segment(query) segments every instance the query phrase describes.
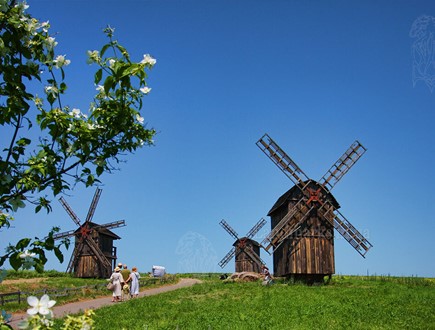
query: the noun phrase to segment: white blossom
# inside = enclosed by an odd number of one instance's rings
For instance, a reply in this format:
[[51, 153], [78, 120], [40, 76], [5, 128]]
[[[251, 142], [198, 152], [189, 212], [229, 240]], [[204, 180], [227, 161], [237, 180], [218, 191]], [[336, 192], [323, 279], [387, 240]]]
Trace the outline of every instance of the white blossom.
[[142, 118], [138, 113], [136, 116], [136, 120], [141, 124], [143, 124], [144, 120], [143, 116]]
[[87, 51], [88, 58], [87, 63], [90, 64], [95, 62], [99, 62], [100, 58], [99, 53], [99, 51], [95, 50], [93, 51]]
[[58, 91], [58, 89], [56, 87], [52, 86], [46, 86], [45, 89], [45, 91], [47, 95], [51, 94], [55, 97], [57, 97]]
[[58, 55], [54, 61], [54, 63], [57, 68], [61, 68], [61, 67], [69, 65], [72, 62], [64, 57], [67, 55]]
[[27, 310], [27, 314], [32, 315], [40, 314], [43, 315], [47, 315], [52, 314], [52, 312], [50, 308], [54, 306], [56, 302], [56, 301], [50, 299], [48, 295], [44, 294], [41, 298], [40, 300], [34, 296], [29, 296], [27, 299], [28, 305], [32, 307]]
[[152, 89], [146, 86], [142, 88], [140, 88], [140, 91], [145, 94], [148, 94], [151, 90]]
[[52, 50], [58, 43], [54, 40], [56, 39], [52, 37], [48, 37], [46, 40], [46, 44], [49, 50]]
[[76, 118], [80, 118], [81, 113], [80, 109], [73, 108], [71, 112], [69, 112], [69, 115], [74, 116]]
[[34, 258], [36, 255], [36, 253], [30, 253], [29, 250], [25, 250], [24, 252], [19, 255], [19, 257], [23, 259], [28, 258]]
[[116, 63], [115, 59], [110, 59], [109, 62], [109, 67], [112, 68], [113, 68], [115, 63]]
[[156, 59], [152, 58], [149, 54], [144, 54], [143, 59], [140, 63], [143, 64], [147, 64], [151, 66], [154, 66], [156, 63]]

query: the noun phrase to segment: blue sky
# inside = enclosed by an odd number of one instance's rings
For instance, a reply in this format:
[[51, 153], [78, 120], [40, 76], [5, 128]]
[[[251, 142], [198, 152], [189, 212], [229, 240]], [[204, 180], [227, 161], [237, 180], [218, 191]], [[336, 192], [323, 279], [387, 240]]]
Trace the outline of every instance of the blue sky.
[[[29, 12], [42, 21], [49, 20], [58, 43], [57, 54], [65, 54], [73, 62], [66, 68], [68, 91], [64, 103], [86, 110], [94, 94], [93, 78], [94, 67], [86, 65], [86, 50], [100, 49], [106, 40], [101, 30], [108, 24], [115, 28], [115, 36], [138, 62], [147, 52], [158, 60], [147, 81], [152, 90], [144, 101], [143, 115], [148, 126], [156, 128], [155, 146], [127, 156], [118, 173], [102, 176], [103, 190], [94, 218], [95, 222], [102, 223], [125, 219], [128, 226], [113, 230], [123, 238], [117, 242], [119, 261], [148, 272], [153, 264], [166, 266], [169, 272], [221, 272], [217, 264], [231, 248], [232, 239], [218, 224], [224, 218], [240, 235], [244, 235], [263, 216], [268, 222], [257, 237], [260, 241], [270, 228], [270, 219], [265, 216], [278, 197], [293, 185], [254, 144], [266, 131], [312, 179], [319, 179], [356, 138], [367, 148], [367, 152], [333, 190], [345, 217], [374, 244], [364, 260], [337, 232], [335, 244], [336, 274], [377, 274], [435, 276], [433, 237], [435, 230], [434, 168], [435, 164], [435, 93], [431, 92], [431, 79], [435, 79], [435, 53], [428, 60], [427, 80], [413, 80], [412, 72], [417, 58], [411, 47], [419, 41], [409, 35], [413, 23], [423, 16], [435, 18], [435, 3], [427, 1], [214, 1], [171, 1], [29, 0]], [[0, 232], [1, 243], [25, 236], [44, 236], [52, 226], [60, 226], [64, 232], [76, 227], [58, 202], [53, 201], [53, 213], [35, 215], [30, 207], [16, 214], [15, 228]], [[84, 220], [95, 190], [78, 187], [66, 199], [79, 216]], [[46, 268], [64, 270], [68, 260], [61, 266], [53, 255]], [[263, 252], [261, 256], [271, 267], [272, 259]], [[231, 261], [223, 271], [230, 272], [235, 268]], [[422, 35], [427, 41], [430, 35], [422, 28]]]

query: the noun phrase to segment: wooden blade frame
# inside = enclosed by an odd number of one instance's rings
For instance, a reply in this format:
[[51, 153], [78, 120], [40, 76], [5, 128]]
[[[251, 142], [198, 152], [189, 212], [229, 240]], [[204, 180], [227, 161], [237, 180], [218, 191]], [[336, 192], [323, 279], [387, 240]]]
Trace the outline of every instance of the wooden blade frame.
[[373, 245], [342, 215], [339, 211], [334, 209], [329, 202], [327, 203], [331, 206], [323, 213], [323, 217], [328, 221], [333, 224], [334, 227], [342, 236], [361, 256], [365, 258], [365, 255]]
[[349, 148], [331, 167], [319, 181], [320, 185], [325, 188], [331, 190], [336, 184], [350, 169], [361, 157], [365, 153], [367, 149], [363, 146], [356, 140]]
[[265, 262], [260, 258], [258, 254], [253, 251], [252, 248], [247, 248], [247, 247], [243, 249], [243, 252], [247, 254], [251, 259], [252, 260], [260, 266], [259, 268], [262, 266], [260, 265], [265, 265]]
[[88, 222], [92, 220], [94, 213], [100, 197], [102, 190], [103, 189], [97, 188], [90, 206], [85, 222]]
[[304, 172], [300, 168], [270, 137], [268, 134], [265, 134], [256, 144], [272, 161], [293, 183], [303, 189], [305, 185], [304, 182], [308, 180], [308, 178]]
[[247, 234], [246, 237], [250, 239], [252, 239], [258, 232], [266, 223], [266, 220], [263, 218], [261, 218]]
[[80, 220], [78, 217], [74, 212], [69, 205], [62, 196], [59, 200], [62, 205], [73, 221], [79, 226], [82, 224], [80, 224]]
[[[275, 249], [279, 247], [284, 241], [288, 237], [292, 234], [307, 217], [314, 208], [314, 206], [308, 207], [303, 199], [300, 199], [294, 206], [286, 215], [273, 229], [266, 237], [262, 242], [262, 245], [267, 252], [272, 246]], [[298, 216], [300, 218], [296, 224], [292, 224], [291, 220]]]
[[218, 265], [222, 268], [224, 268], [233, 257], [235, 254], [235, 247], [233, 247], [225, 256], [219, 263]]
[[236, 231], [224, 220], [222, 219], [219, 224], [235, 239], [237, 240], [238, 239], [238, 235]]

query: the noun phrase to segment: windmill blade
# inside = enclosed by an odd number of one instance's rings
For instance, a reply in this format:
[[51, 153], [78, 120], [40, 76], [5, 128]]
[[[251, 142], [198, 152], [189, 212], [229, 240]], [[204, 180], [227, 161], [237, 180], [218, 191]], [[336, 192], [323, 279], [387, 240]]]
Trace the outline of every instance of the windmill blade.
[[92, 220], [94, 213], [100, 197], [102, 190], [103, 189], [97, 188], [90, 206], [85, 222], [88, 222]]
[[334, 227], [350, 244], [361, 256], [365, 258], [365, 255], [368, 251], [373, 245], [347, 220], [338, 210], [334, 210], [331, 204], [331, 206], [323, 215], [330, 223], [332, 219], [332, 223]]
[[350, 169], [359, 159], [366, 151], [367, 149], [363, 146], [356, 140], [349, 148], [331, 167], [320, 180], [319, 182], [322, 186], [328, 188], [330, 191], [335, 185]]
[[248, 233], [246, 236], [247, 238], [252, 239], [258, 232], [266, 223], [266, 220], [263, 218], [261, 218]]
[[119, 220], [117, 221], [116, 221], [100, 225], [94, 226], [93, 229], [98, 229], [100, 228], [111, 229], [126, 226], [125, 221], [126, 220]]
[[286, 153], [270, 138], [268, 134], [265, 134], [256, 144], [289, 179], [296, 185], [303, 189], [304, 185], [304, 181], [308, 181], [308, 177], [306, 175]]
[[62, 205], [73, 221], [79, 226], [80, 226], [80, 220], [62, 196], [59, 200]]
[[67, 267], [67, 273], [72, 273], [74, 266], [78, 257], [83, 249], [84, 245], [82, 240], [80, 240], [77, 246], [75, 246], [72, 254]]
[[275, 249], [279, 247], [284, 241], [288, 237], [292, 234], [298, 229], [300, 224], [304, 221], [310, 213], [315, 207], [314, 205], [309, 208], [303, 199], [300, 199], [286, 215], [281, 220], [266, 237], [261, 244], [267, 252], [272, 246]]
[[94, 240], [92, 238], [88, 237], [85, 241], [84, 239], [84, 243], [88, 245], [91, 250], [96, 258], [100, 263], [102, 265], [106, 268], [108, 267], [110, 270], [112, 267], [111, 263], [110, 263]]
[[56, 240], [68, 237], [70, 237], [74, 236], [76, 230], [71, 230], [66, 232], [55, 234], [53, 235], [53, 239]]
[[224, 268], [233, 257], [235, 254], [235, 247], [233, 247], [225, 256], [219, 263], [219, 266], [222, 268]]
[[236, 231], [224, 220], [221, 220], [219, 224], [235, 239], [238, 239], [238, 235]]
[[263, 265], [265, 265], [265, 262], [260, 258], [258, 254], [253, 251], [251, 247], [247, 248], [246, 248], [243, 250], [251, 259], [252, 260], [260, 266]]

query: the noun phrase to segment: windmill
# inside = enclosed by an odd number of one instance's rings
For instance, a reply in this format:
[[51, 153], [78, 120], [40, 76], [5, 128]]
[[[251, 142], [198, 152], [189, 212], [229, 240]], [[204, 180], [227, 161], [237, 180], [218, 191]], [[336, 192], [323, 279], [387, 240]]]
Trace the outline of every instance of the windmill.
[[337, 160], [319, 181], [310, 180], [306, 175], [296, 164], [266, 133], [256, 144], [295, 185], [278, 199], [268, 214], [271, 218], [271, 231], [261, 243], [267, 252], [273, 247], [274, 276], [285, 276], [308, 282], [321, 281], [326, 274], [330, 276], [335, 273], [334, 254], [334, 227], [363, 258], [372, 245], [338, 210], [340, 206], [330, 191], [367, 150], [357, 141]]
[[87, 277], [108, 278], [116, 266], [116, 247], [113, 246], [113, 241], [121, 238], [108, 229], [125, 226], [125, 221], [121, 220], [101, 225], [91, 222], [101, 194], [101, 189], [97, 188], [87, 214], [85, 222], [81, 224], [80, 220], [62, 196], [59, 200], [60, 202], [73, 221], [79, 228], [54, 235], [53, 239], [59, 239], [71, 237], [75, 237], [74, 249], [67, 267], [67, 272], [74, 272], [76, 276], [82, 278]]
[[235, 272], [260, 272], [261, 266], [265, 262], [260, 257], [260, 244], [252, 239], [265, 224], [266, 220], [261, 218], [247, 234], [246, 236], [239, 238], [237, 233], [225, 220], [221, 220], [219, 224], [236, 240], [233, 244], [232, 248], [219, 263], [220, 268], [224, 268], [235, 255]]

